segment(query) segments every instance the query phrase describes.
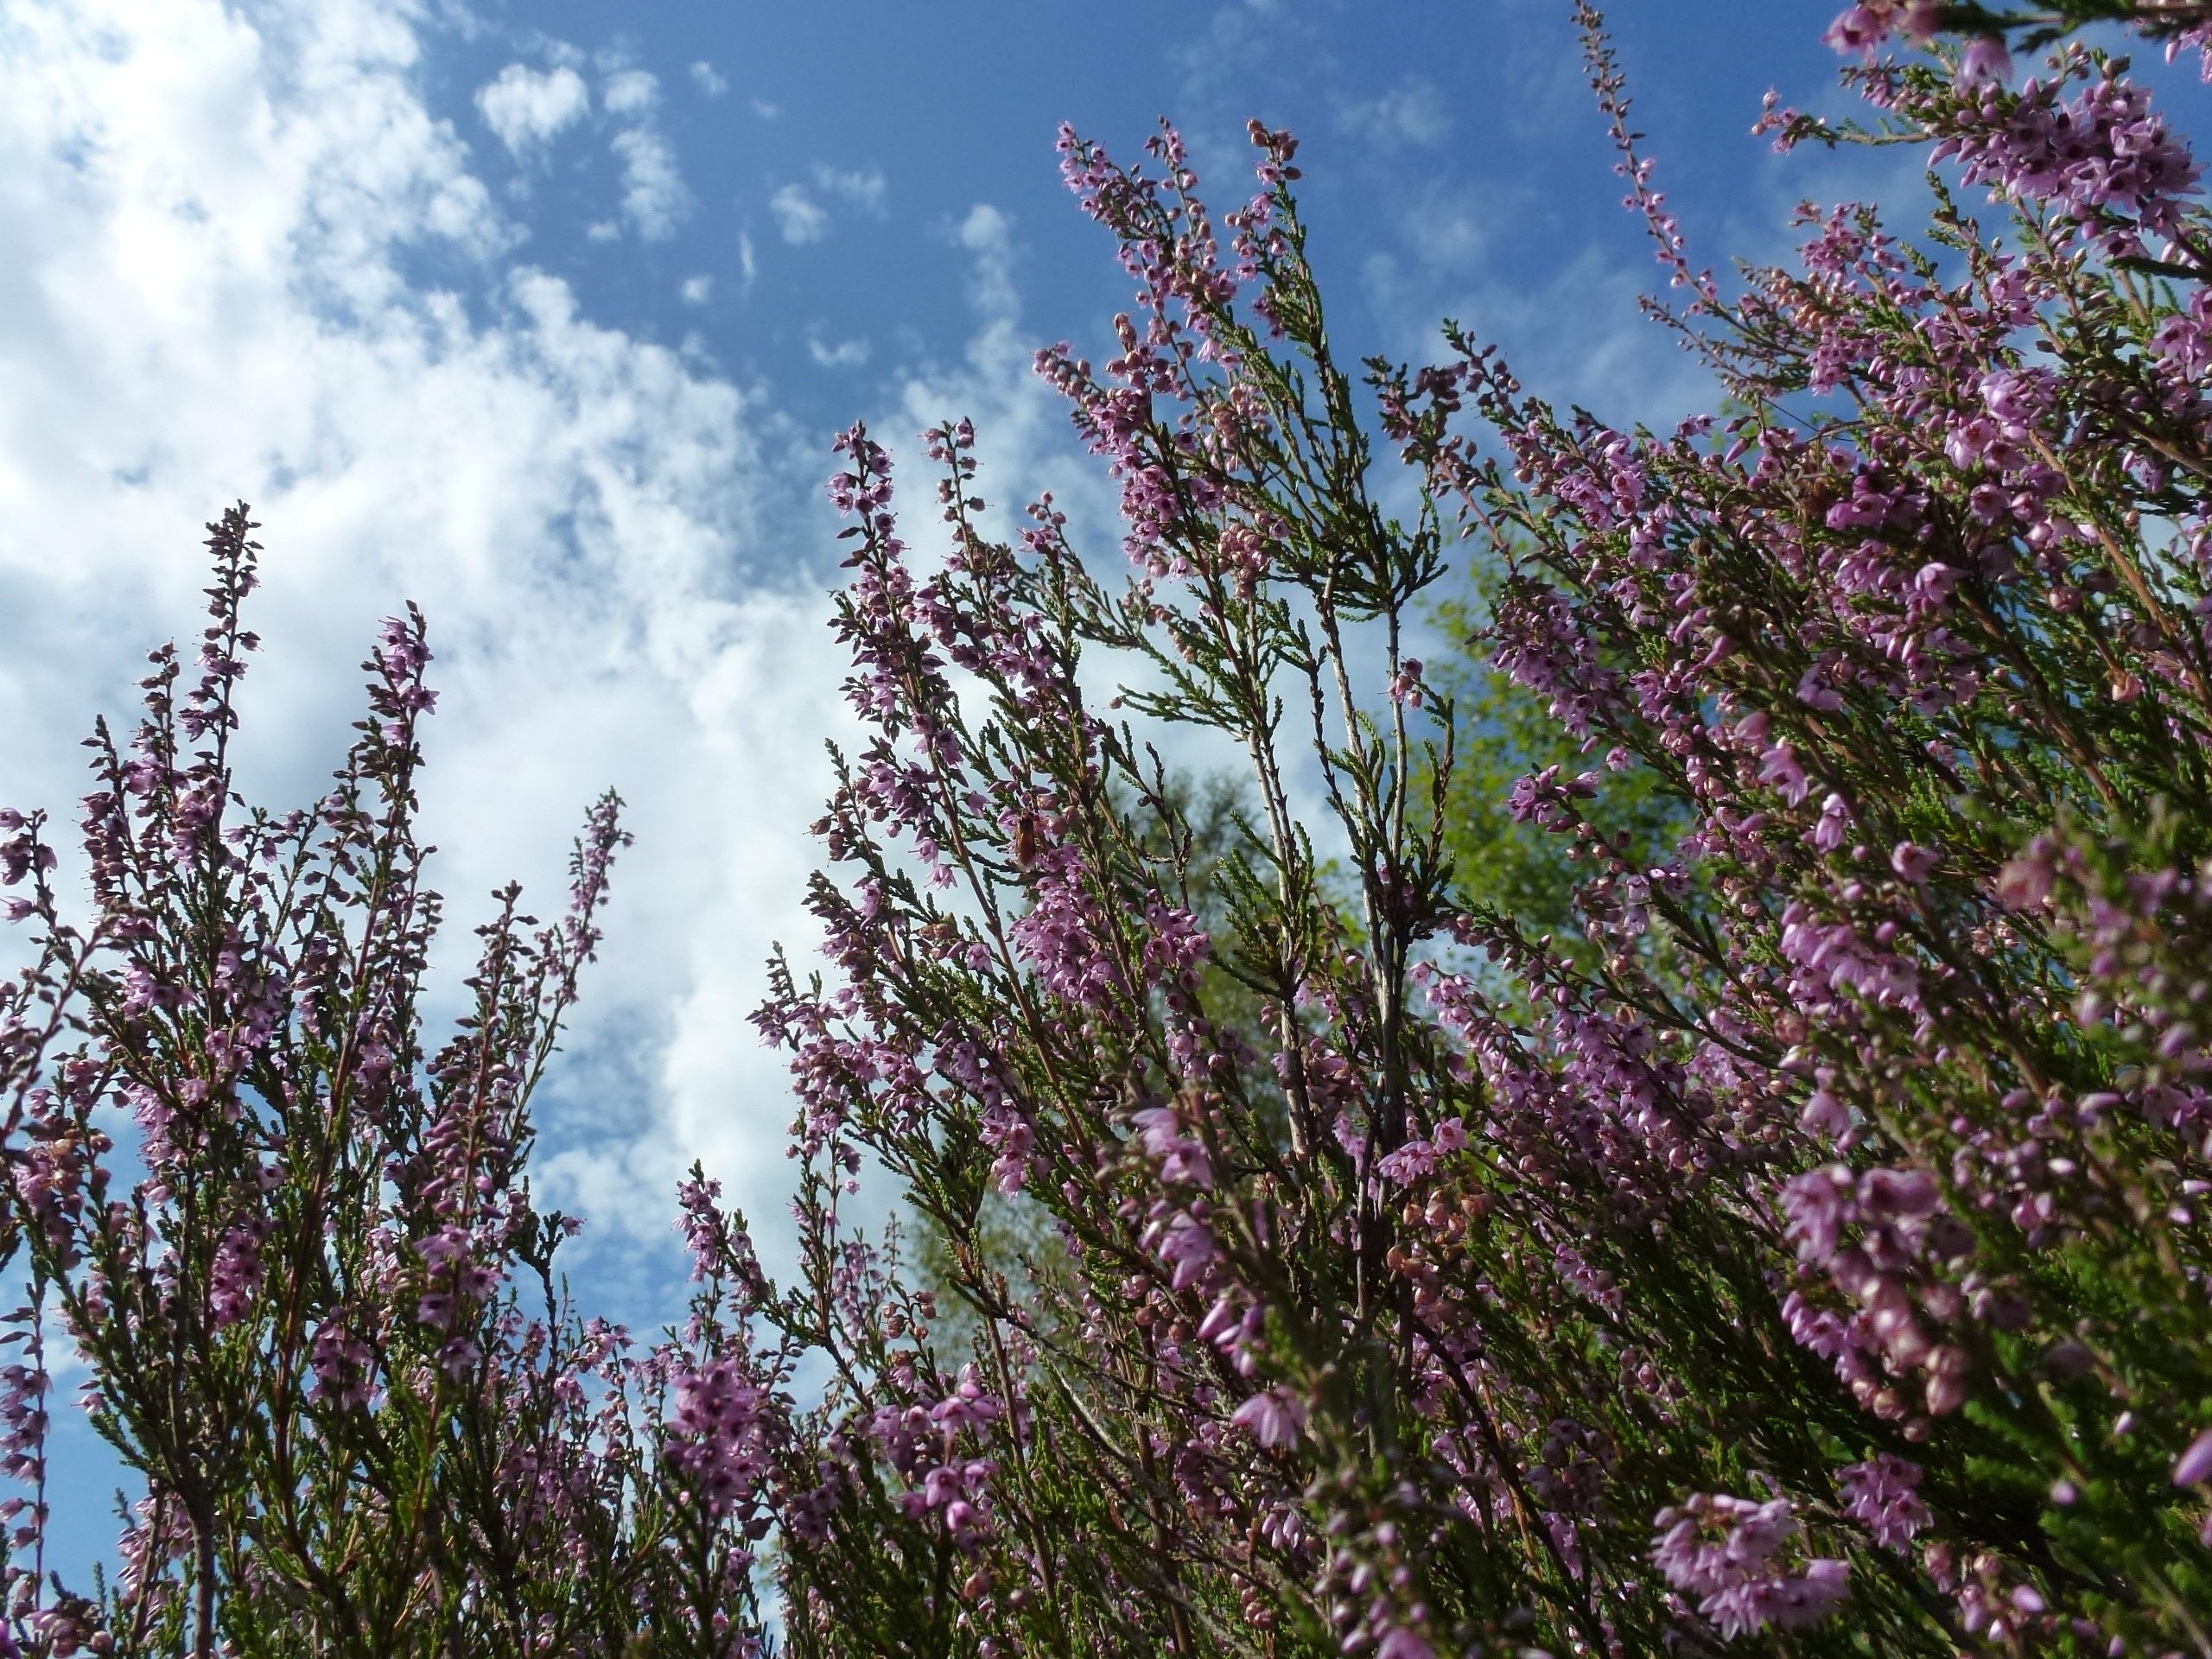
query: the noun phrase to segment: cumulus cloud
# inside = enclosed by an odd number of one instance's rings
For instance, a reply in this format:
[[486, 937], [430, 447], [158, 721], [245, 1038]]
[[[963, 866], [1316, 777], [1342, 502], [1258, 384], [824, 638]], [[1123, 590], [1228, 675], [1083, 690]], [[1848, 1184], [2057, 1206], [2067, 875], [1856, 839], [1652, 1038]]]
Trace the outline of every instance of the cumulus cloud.
[[701, 92], [709, 98], [718, 98], [728, 91], [729, 82], [709, 61], [702, 60], [692, 63], [689, 69], [690, 75]]
[[692, 306], [704, 306], [711, 299], [713, 289], [713, 277], [707, 274], [697, 274], [685, 279], [679, 288], [679, 296], [685, 304]]
[[[793, 462], [791, 430], [760, 398], [662, 347], [590, 320], [561, 278], [512, 260], [513, 238], [456, 132], [425, 107], [413, 10], [395, 0], [274, 0], [245, 14], [213, 0], [16, 0], [0, 40], [0, 774], [11, 803], [65, 805], [80, 791], [79, 738], [97, 710], [126, 715], [143, 647], [194, 626], [203, 583], [198, 526], [236, 496], [252, 501], [268, 551], [252, 620], [269, 642], [247, 679], [246, 790], [279, 804], [315, 794], [358, 708], [350, 673], [378, 618], [414, 597], [429, 613], [443, 696], [429, 736], [425, 813], [454, 916], [445, 985], [486, 889], [513, 874], [548, 897], [585, 804], [609, 783], [626, 795], [639, 846], [618, 871], [607, 942], [550, 1096], [541, 1192], [592, 1215], [594, 1238], [665, 1236], [674, 1173], [701, 1155], [754, 1214], [780, 1216], [786, 1084], [742, 1020], [763, 990], [766, 944], [811, 938], [797, 899], [814, 856], [802, 826], [826, 788], [820, 743], [844, 725], [819, 587], [782, 551], [817, 539], [812, 458]], [[414, 280], [410, 251], [429, 241], [453, 250], [442, 292]]]
[[591, 103], [584, 79], [572, 68], [563, 66], [542, 73], [515, 62], [505, 67], [496, 79], [478, 89], [474, 100], [484, 121], [510, 151], [520, 159], [538, 153], [558, 134], [588, 116]]

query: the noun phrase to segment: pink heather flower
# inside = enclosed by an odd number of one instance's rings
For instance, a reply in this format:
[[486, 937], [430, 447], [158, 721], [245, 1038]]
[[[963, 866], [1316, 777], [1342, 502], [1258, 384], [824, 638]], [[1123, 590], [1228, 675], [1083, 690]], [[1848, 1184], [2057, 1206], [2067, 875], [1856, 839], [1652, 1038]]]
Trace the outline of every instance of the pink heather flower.
[[1161, 1179], [1205, 1188], [1213, 1185], [1212, 1169], [1203, 1143], [1185, 1133], [1178, 1115], [1171, 1107], [1155, 1107], [1136, 1112], [1132, 1120], [1147, 1154], [1159, 1161]]
[[1840, 1240], [1841, 1228], [1855, 1217], [1855, 1186], [1847, 1166], [1838, 1164], [1796, 1176], [1783, 1187], [1779, 1201], [1787, 1220], [1786, 1235], [1796, 1245], [1801, 1261], [1822, 1262], [1834, 1255]]
[[693, 1261], [692, 1279], [701, 1281], [718, 1268], [728, 1249], [727, 1224], [715, 1203], [721, 1192], [720, 1183], [696, 1174], [679, 1183], [677, 1191], [681, 1214], [676, 1226], [683, 1232]]
[[266, 1274], [258, 1249], [270, 1230], [268, 1222], [256, 1217], [225, 1231], [210, 1270], [208, 1303], [213, 1327], [219, 1330], [243, 1319], [250, 1306], [252, 1296], [260, 1287]]
[[1020, 1192], [1027, 1184], [1034, 1143], [1034, 1132], [1030, 1124], [1001, 1105], [987, 1111], [981, 1125], [982, 1138], [997, 1154], [990, 1169], [994, 1188], [1008, 1196]]
[[1307, 1414], [1304, 1403], [1286, 1389], [1279, 1387], [1251, 1396], [1239, 1406], [1230, 1419], [1233, 1425], [1248, 1431], [1262, 1447], [1286, 1447], [1297, 1444], [1306, 1427]]
[[2010, 81], [2013, 73], [2013, 62], [2003, 35], [1983, 35], [1976, 36], [1967, 47], [1961, 57], [1957, 77], [1960, 86], [1971, 86], [1985, 82], [2002, 84]]
[[2172, 366], [2184, 379], [2200, 376], [2212, 366], [2212, 308], [2202, 289], [2191, 295], [2189, 311], [2171, 314], [2162, 321], [2149, 341], [2151, 351]]
[[1808, 794], [1810, 786], [1803, 770], [1788, 744], [1777, 744], [1762, 753], [1758, 781], [1778, 787], [1790, 804], [1796, 805]]
[[1837, 1073], [1833, 1067], [1820, 1067], [1815, 1073], [1815, 1089], [1808, 1098], [1800, 1118], [1804, 1127], [1814, 1133], [1840, 1137], [1851, 1128], [1851, 1114], [1834, 1089]]
[[[1821, 665], [1817, 664], [1807, 670], [1799, 681], [1796, 694], [1800, 701], [1811, 707], [1827, 712], [1840, 711], [1845, 705], [1840, 695], [1825, 683]], [[1763, 777], [1763, 781], [1772, 781]], [[1792, 800], [1802, 798], [1802, 793]]]
[[1694, 1494], [1681, 1507], [1661, 1510], [1655, 1523], [1662, 1529], [1654, 1540], [1651, 1558], [1672, 1587], [1689, 1593], [1709, 1595], [1743, 1583], [1763, 1572], [1777, 1552], [1796, 1533], [1796, 1524], [1789, 1501], [1781, 1497], [1758, 1503], [1723, 1494]]
[[1809, 1628], [1823, 1620], [1847, 1597], [1849, 1568], [1845, 1561], [1831, 1558], [1808, 1560], [1802, 1574], [1782, 1575], [1737, 1587], [1709, 1599], [1700, 1609], [1719, 1626], [1725, 1639], [1770, 1626], [1785, 1630]]
[[1189, 910], [1166, 904], [1156, 893], [1149, 896], [1145, 912], [1148, 932], [1143, 952], [1145, 970], [1149, 982], [1158, 984], [1185, 982], [1211, 952], [1211, 938]]
[[1869, 1219], [1887, 1220], [1919, 1217], [1933, 1212], [1941, 1202], [1941, 1192], [1933, 1177], [1923, 1170], [1883, 1167], [1869, 1170], [1859, 1180], [1858, 1198], [1860, 1212]]
[[1999, 873], [1996, 885], [1998, 896], [2009, 906], [2017, 910], [2038, 909], [2048, 902], [2056, 885], [2056, 871], [2047, 848], [2039, 843], [2007, 863]]
[[1947, 0], [1907, 0], [1897, 15], [1897, 27], [1916, 42], [1924, 45], [1932, 40], [1941, 27]]
[[1811, 836], [1812, 844], [1821, 852], [1831, 852], [1842, 846], [1849, 837], [1851, 824], [1849, 808], [1841, 795], [1832, 792], [1824, 798], [1820, 817]]
[[1398, 1185], [1407, 1185], [1424, 1178], [1433, 1171], [1438, 1160], [1438, 1149], [1427, 1140], [1414, 1140], [1405, 1143], [1377, 1161], [1376, 1167], [1378, 1173]]
[[670, 1465], [696, 1481], [709, 1514], [719, 1517], [746, 1503], [766, 1472], [773, 1402], [747, 1371], [741, 1356], [722, 1357], [677, 1376], [674, 1407], [666, 1423], [664, 1455]]
[[1856, 54], [1871, 61], [1875, 51], [1890, 35], [1891, 28], [1887, 5], [1854, 4], [1838, 15], [1821, 38], [1840, 54]]
[[1186, 1212], [1178, 1211], [1160, 1231], [1154, 1248], [1160, 1261], [1171, 1268], [1171, 1287], [1176, 1290], [1185, 1289], [1200, 1280], [1219, 1255], [1216, 1243], [1205, 1226]]
[[1775, 1558], [1798, 1532], [1792, 1505], [1785, 1497], [1758, 1503], [1723, 1494], [1694, 1494], [1681, 1508], [1661, 1510], [1651, 1558], [1673, 1588], [1699, 1597], [1699, 1610], [1727, 1640], [1770, 1625], [1783, 1629], [1804, 1628], [1825, 1618], [1847, 1594], [1848, 1567], [1840, 1560], [1815, 1559], [1797, 1574], [1779, 1568]]
[[2172, 1484], [2178, 1487], [2198, 1484], [2212, 1479], [2212, 1429], [2207, 1429], [2196, 1437], [2175, 1464], [2171, 1476]]
[[316, 1377], [309, 1393], [315, 1400], [348, 1411], [368, 1405], [371, 1397], [366, 1381], [373, 1356], [368, 1344], [348, 1331], [341, 1319], [334, 1317], [318, 1325], [311, 1342], [311, 1366]]
[[1420, 658], [1406, 658], [1397, 674], [1392, 677], [1388, 690], [1390, 700], [1418, 709], [1423, 706], [1425, 690], [1421, 678], [1424, 665]]
[[1916, 1491], [1923, 1475], [1918, 1465], [1885, 1452], [1870, 1461], [1850, 1465], [1839, 1471], [1838, 1480], [1847, 1513], [1869, 1529], [1880, 1545], [1902, 1552], [1915, 1535], [1929, 1523], [1931, 1515]]

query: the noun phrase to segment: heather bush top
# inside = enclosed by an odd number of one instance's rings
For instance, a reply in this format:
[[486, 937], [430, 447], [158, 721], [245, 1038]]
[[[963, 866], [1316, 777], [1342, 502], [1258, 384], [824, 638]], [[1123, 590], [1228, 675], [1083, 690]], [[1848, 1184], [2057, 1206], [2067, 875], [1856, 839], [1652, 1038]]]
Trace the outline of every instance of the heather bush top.
[[[849, 556], [833, 620], [868, 739], [840, 761], [810, 899], [829, 943], [821, 978], [779, 963], [760, 1030], [791, 1053], [802, 1273], [778, 1287], [701, 1173], [678, 1195], [697, 1274], [689, 1322], [648, 1345], [573, 1308], [553, 1262], [571, 1224], [530, 1202], [528, 1102], [594, 945], [620, 830], [611, 796], [588, 815], [565, 916], [543, 925], [499, 893], [459, 1030], [439, 1043], [416, 1010], [436, 901], [411, 831], [429, 651], [411, 612], [378, 639], [359, 741], [321, 803], [278, 817], [236, 798], [230, 753], [256, 549], [243, 507], [213, 525], [210, 621], [195, 662], [158, 652], [133, 736], [98, 735], [83, 829], [95, 919], [64, 923], [47, 821], [9, 814], [1, 858], [44, 955], [0, 1007], [10, 1186], [3, 1242], [29, 1287], [0, 1407], [16, 1479], [4, 1652], [1453, 1656], [2212, 1654], [2212, 1348], [2206, 843], [2212, 839], [2212, 237], [2194, 160], [2123, 61], [2066, 35], [2082, 16], [1895, 3], [1852, 7], [1834, 26], [1866, 125], [1764, 112], [1776, 143], [1907, 143], [1929, 159], [1933, 215], [1906, 235], [1865, 205], [1804, 210], [1796, 265], [1715, 279], [1667, 207], [1595, 10], [1579, 8], [1592, 82], [1671, 289], [1654, 313], [1713, 374], [1713, 412], [1655, 434], [1552, 408], [1467, 330], [1429, 367], [1339, 361], [1306, 257], [1292, 135], [1253, 125], [1257, 194], [1217, 214], [1172, 126], [1131, 166], [1065, 130], [1063, 172], [1135, 285], [1103, 361], [1063, 344], [1037, 362], [1122, 496], [1124, 548], [1087, 554], [1048, 497], [1011, 544], [988, 535], [976, 431], [956, 418], [924, 435], [925, 492], [952, 550], [916, 554], [888, 449], [855, 426], [830, 487]], [[42, 1577], [48, 1320], [86, 1354], [87, 1406], [140, 1480], [115, 1583], [69, 1589]], [[1151, 740], [1198, 727], [1246, 759], [1233, 781], [1178, 777]], [[2205, 43], [2198, 7], [2117, 8], [2177, 51]], [[861, 1181], [888, 1185], [905, 1220], [879, 1238], [849, 1219]], [[1470, 630], [1465, 661], [1424, 664], [1412, 642], [1440, 613]], [[2053, 54], [2016, 85], [2008, 45]]]

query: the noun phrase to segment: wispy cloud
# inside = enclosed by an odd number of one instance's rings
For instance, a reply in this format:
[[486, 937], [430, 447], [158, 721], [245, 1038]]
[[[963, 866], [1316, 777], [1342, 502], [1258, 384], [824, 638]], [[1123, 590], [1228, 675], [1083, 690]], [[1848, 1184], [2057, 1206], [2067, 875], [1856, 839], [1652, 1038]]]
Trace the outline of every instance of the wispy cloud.
[[822, 191], [867, 213], [880, 215], [885, 209], [887, 187], [883, 173], [874, 168], [842, 171], [818, 163], [812, 168], [815, 183]]
[[969, 288], [972, 302], [986, 320], [1011, 321], [1020, 315], [1019, 294], [1013, 277], [1014, 251], [1011, 220], [1003, 211], [987, 202], [975, 205], [956, 229], [956, 240], [974, 255], [974, 278]]
[[1441, 93], [1434, 83], [1421, 77], [1412, 77], [1373, 99], [1344, 100], [1337, 106], [1337, 124], [1348, 134], [1387, 147], [1411, 146], [1433, 147], [1441, 143], [1450, 134], [1452, 124]]
[[770, 198], [769, 207], [785, 242], [798, 246], [821, 241], [827, 236], [830, 224], [829, 213], [815, 202], [803, 186], [794, 183], [781, 186]]
[[[645, 70], [622, 67], [607, 74], [601, 87], [601, 106], [620, 125], [608, 141], [621, 176], [620, 219], [647, 241], [667, 240], [692, 207], [692, 198], [683, 181], [674, 149], [657, 123], [662, 92], [658, 78]], [[612, 219], [593, 225], [587, 232], [594, 241], [617, 240], [620, 225]]]
[[710, 98], [719, 98], [728, 91], [729, 82], [708, 60], [701, 60], [692, 63], [689, 69], [690, 77], [702, 93]]
[[880, 170], [874, 168], [842, 170], [817, 162], [811, 170], [812, 188], [796, 182], [784, 184], [771, 197], [769, 206], [784, 240], [796, 246], [822, 241], [830, 232], [832, 217], [824, 198], [880, 218], [886, 210], [887, 182]]
[[831, 369], [849, 369], [866, 365], [871, 354], [871, 344], [866, 337], [855, 337], [829, 345], [817, 336], [808, 340], [810, 354], [817, 365]]
[[1417, 257], [1439, 271], [1459, 271], [1473, 268], [1491, 246], [1490, 230], [1496, 213], [1475, 186], [1433, 181], [1421, 189], [1402, 216], [1405, 237]]
[[669, 238], [690, 206], [690, 198], [678, 169], [674, 152], [664, 136], [651, 126], [638, 126], [620, 130], [610, 143], [622, 165], [624, 186], [622, 202], [625, 215], [646, 240], [661, 240]]

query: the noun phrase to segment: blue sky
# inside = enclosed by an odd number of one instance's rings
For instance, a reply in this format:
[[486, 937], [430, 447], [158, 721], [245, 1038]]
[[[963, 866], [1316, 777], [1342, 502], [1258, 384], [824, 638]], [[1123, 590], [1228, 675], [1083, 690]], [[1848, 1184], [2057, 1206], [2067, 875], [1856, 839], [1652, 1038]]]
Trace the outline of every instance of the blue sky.
[[[588, 1300], [650, 1325], [681, 1295], [670, 1186], [694, 1155], [707, 1160], [779, 1255], [788, 1096], [747, 1025], [771, 940], [808, 945], [800, 897], [829, 739], [851, 736], [825, 623], [834, 524], [819, 493], [833, 432], [860, 416], [895, 445], [942, 415], [973, 415], [999, 499], [1053, 489], [1112, 563], [1111, 501], [1027, 365], [1040, 344], [1104, 342], [1128, 280], [1059, 185], [1052, 143], [1063, 118], [1131, 157], [1163, 113], [1179, 121], [1221, 206], [1247, 191], [1245, 118], [1299, 130], [1313, 245], [1347, 351], [1418, 356], [1446, 314], [1505, 346], [1531, 387], [1624, 422], [1685, 413], [1704, 393], [1681, 355], [1636, 313], [1656, 274], [1583, 83], [1565, 5], [1548, 0], [1137, 0], [1132, 3], [505, 4], [472, 0], [0, 0], [0, 800], [64, 806], [78, 795], [79, 739], [97, 713], [124, 714], [141, 651], [196, 623], [199, 525], [240, 495], [254, 502], [269, 550], [247, 715], [250, 788], [276, 803], [308, 798], [343, 742], [375, 619], [418, 599], [441, 657], [428, 808], [461, 941], [477, 896], [512, 874], [548, 892], [586, 803], [611, 781], [630, 799], [639, 843], [619, 874], [607, 950], [544, 1105], [539, 1190], [592, 1224], [574, 1264]], [[1645, 130], [1701, 259], [1782, 256], [1792, 202], [1910, 188], [1912, 164], [1894, 154], [1777, 158], [1746, 132], [1770, 85], [1801, 105], [1834, 105], [1834, 59], [1817, 39], [1836, 0], [1704, 5], [1636, 0], [1613, 19]]]
[[[772, 387], [779, 408], [820, 427], [842, 420], [870, 385], [957, 357], [974, 332], [959, 228], [982, 203], [1007, 225], [1026, 331], [1041, 339], [1095, 332], [1124, 296], [1098, 236], [1059, 192], [1051, 146], [1060, 120], [1130, 153], [1163, 113], [1182, 123], [1226, 201], [1244, 187], [1243, 120], [1254, 114], [1305, 135], [1311, 209], [1345, 325], [1374, 341], [1416, 346], [1442, 308], [1506, 289], [1524, 307], [1544, 290], [1643, 276], [1634, 226], [1611, 211], [1610, 157], [1582, 84], [1564, 6], [1544, 3], [1155, 3], [1118, 5], [638, 6], [613, 22], [604, 8], [556, 5], [482, 10], [474, 29], [434, 38], [423, 82], [427, 104], [476, 146], [478, 172], [530, 233], [520, 254], [569, 283], [594, 319], [670, 345], [690, 340], [724, 374]], [[1647, 3], [1624, 8], [1617, 22], [1641, 100], [1684, 205], [1717, 232], [1774, 229], [1765, 191], [1746, 200], [1746, 175], [1787, 188], [1746, 128], [1768, 84], [1813, 97], [1834, 78], [1819, 3], [1700, 7]], [[637, 193], [645, 213], [623, 212], [640, 152], [666, 154], [680, 188]], [[519, 131], [539, 121], [519, 156], [486, 133], [495, 108]]]

